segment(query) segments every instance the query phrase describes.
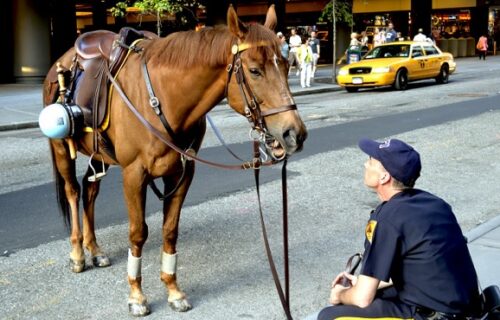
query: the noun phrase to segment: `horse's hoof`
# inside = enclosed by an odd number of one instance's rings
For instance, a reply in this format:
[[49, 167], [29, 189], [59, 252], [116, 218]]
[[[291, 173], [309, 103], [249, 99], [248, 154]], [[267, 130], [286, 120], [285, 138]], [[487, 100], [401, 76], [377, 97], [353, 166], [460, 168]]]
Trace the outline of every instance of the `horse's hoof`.
[[107, 267], [111, 265], [110, 261], [108, 257], [104, 255], [99, 255], [101, 256], [95, 256], [92, 258], [92, 262], [95, 267]]
[[180, 299], [174, 300], [173, 301], [169, 301], [168, 303], [171, 309], [177, 312], [185, 312], [191, 310], [192, 308], [191, 304], [184, 298]]
[[79, 261], [77, 261], [70, 259], [70, 267], [71, 271], [75, 273], [79, 273], [83, 271], [84, 271], [85, 267], [85, 260]]
[[149, 315], [151, 311], [147, 303], [142, 304], [136, 303], [129, 303], [128, 305], [129, 309], [129, 313], [133, 316], [138, 317], [143, 317]]

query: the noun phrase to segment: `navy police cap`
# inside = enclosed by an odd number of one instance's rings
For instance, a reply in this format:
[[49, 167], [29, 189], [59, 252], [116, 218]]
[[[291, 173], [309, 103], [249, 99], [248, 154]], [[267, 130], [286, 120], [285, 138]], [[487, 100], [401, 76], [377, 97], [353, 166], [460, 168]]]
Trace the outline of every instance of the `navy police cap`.
[[396, 139], [389, 139], [384, 142], [379, 142], [369, 139], [361, 139], [358, 144], [361, 150], [373, 158], [381, 162], [384, 167], [392, 177], [406, 185], [410, 185], [414, 183], [420, 175], [421, 167], [420, 155], [415, 149], [403, 141]]

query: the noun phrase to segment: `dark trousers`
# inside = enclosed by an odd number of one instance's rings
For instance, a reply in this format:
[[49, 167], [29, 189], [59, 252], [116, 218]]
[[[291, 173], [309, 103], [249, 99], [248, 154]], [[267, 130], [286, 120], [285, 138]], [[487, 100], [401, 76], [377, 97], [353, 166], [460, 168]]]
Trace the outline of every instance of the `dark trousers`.
[[373, 320], [376, 319], [390, 318], [395, 319], [415, 319], [419, 320], [423, 318], [415, 312], [415, 308], [404, 303], [397, 299], [395, 290], [391, 287], [378, 291], [378, 293], [373, 302], [367, 308], [361, 308], [356, 306], [342, 305], [337, 305], [324, 308], [319, 314], [317, 320], [330, 320], [344, 318], [369, 318]]
[[479, 59], [480, 59], [482, 58], [484, 61], [487, 53], [488, 52], [480, 50], [479, 53]]

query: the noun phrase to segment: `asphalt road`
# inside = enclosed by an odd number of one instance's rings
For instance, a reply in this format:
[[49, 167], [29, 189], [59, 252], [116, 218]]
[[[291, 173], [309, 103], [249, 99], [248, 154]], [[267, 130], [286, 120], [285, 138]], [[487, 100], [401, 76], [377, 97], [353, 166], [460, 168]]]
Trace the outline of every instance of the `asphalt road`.
[[[336, 150], [355, 144], [358, 138], [365, 136], [374, 138], [392, 136], [414, 130], [474, 116], [500, 108], [497, 95], [472, 101], [460, 102], [433, 108], [378, 117], [310, 130], [305, 151], [293, 157], [293, 161], [327, 151]], [[13, 192], [0, 195], [0, 209], [3, 221], [9, 221], [0, 226], [0, 253], [8, 255], [21, 249], [31, 248], [55, 240], [66, 238], [69, 234], [63, 226], [63, 221], [55, 213], [58, 209], [54, 200], [56, 197], [53, 184], [49, 183]], [[242, 171], [227, 171], [202, 165], [197, 166], [197, 171], [185, 206], [195, 205], [205, 201], [250, 188], [254, 185], [253, 175]], [[103, 181], [95, 212], [102, 212], [106, 214], [97, 214], [96, 227], [101, 228], [122, 223], [127, 214], [123, 199], [121, 174], [119, 167], [113, 167]], [[199, 156], [221, 163], [227, 161], [228, 155], [223, 147], [203, 148]], [[279, 168], [263, 168], [262, 183], [281, 179], [281, 174]], [[161, 210], [162, 205], [152, 192], [148, 192], [147, 213], [153, 213]], [[229, 145], [238, 154], [243, 155], [252, 149], [249, 142]], [[35, 229], [25, 228], [37, 220]], [[379, 126], [378, 123], [391, 123], [391, 126]]]

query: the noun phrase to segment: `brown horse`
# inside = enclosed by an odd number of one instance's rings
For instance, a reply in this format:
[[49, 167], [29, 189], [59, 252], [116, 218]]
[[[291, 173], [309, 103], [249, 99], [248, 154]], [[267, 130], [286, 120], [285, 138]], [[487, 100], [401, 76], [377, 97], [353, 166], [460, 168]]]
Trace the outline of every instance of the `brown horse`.
[[[116, 77], [116, 81], [138, 112], [148, 122], [168, 140], [176, 142], [178, 146], [199, 151], [205, 131], [205, 115], [226, 95], [232, 109], [248, 118], [254, 118], [254, 113], [248, 114], [248, 97], [253, 97], [254, 102], [250, 101], [251, 109], [257, 105], [266, 137], [275, 139], [270, 148], [275, 155], [290, 155], [300, 150], [307, 135], [306, 129], [296, 109], [287, 81], [288, 64], [281, 56], [277, 38], [272, 30], [277, 23], [273, 5], [268, 10], [265, 24], [244, 25], [230, 6], [227, 16], [228, 26], [176, 33], [164, 38], [142, 40], [137, 46], [142, 49], [131, 53]], [[129, 108], [115, 88], [109, 95], [109, 125], [105, 133], [114, 149], [113, 156], [101, 148], [91, 159], [94, 166], [120, 165], [123, 169], [123, 185], [129, 220], [129, 234], [128, 281], [130, 286], [129, 311], [137, 317], [149, 314], [147, 300], [141, 286], [141, 261], [142, 249], [148, 236], [148, 227], [145, 220], [145, 198], [148, 183], [156, 178], [162, 177], [166, 191], [176, 189], [164, 202], [163, 241], [161, 264], [161, 279], [167, 287], [169, 304], [175, 311], [188, 311], [191, 307], [185, 294], [178, 286], [176, 275], [176, 246], [181, 208], [194, 174], [194, 161], [185, 161], [182, 155], [145, 127]], [[71, 223], [71, 267], [74, 272], [83, 272], [85, 262], [84, 249], [88, 250], [95, 266], [102, 267], [110, 265], [109, 259], [97, 243], [94, 230], [94, 205], [99, 189], [99, 181], [88, 181], [93, 173], [90, 166], [83, 179], [81, 191], [75, 175], [75, 162], [71, 157], [67, 139], [50, 139], [60, 205], [65, 216]], [[160, 103], [161, 110], [171, 128], [169, 134], [149, 104], [150, 98], [142, 68], [143, 61], [149, 70], [150, 83]], [[73, 139], [78, 151], [87, 155], [92, 155], [94, 137], [92, 133], [85, 133]], [[54, 84], [47, 76], [44, 86], [44, 104], [51, 103]], [[71, 65], [75, 50], [71, 49], [59, 61], [66, 69]], [[79, 221], [78, 203], [81, 194], [83, 202], [83, 233]], [[245, 85], [240, 85], [241, 77], [231, 75], [234, 68], [242, 68]]]

